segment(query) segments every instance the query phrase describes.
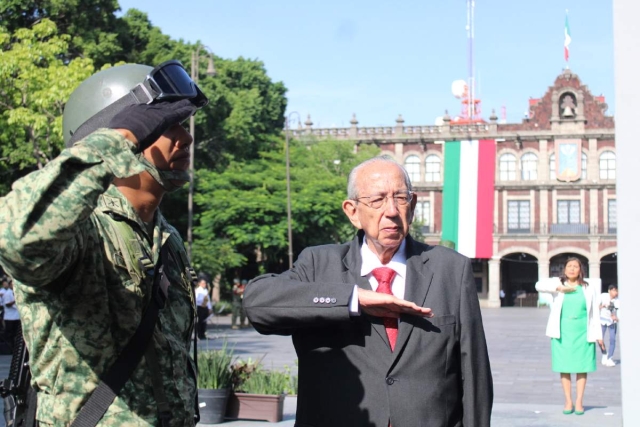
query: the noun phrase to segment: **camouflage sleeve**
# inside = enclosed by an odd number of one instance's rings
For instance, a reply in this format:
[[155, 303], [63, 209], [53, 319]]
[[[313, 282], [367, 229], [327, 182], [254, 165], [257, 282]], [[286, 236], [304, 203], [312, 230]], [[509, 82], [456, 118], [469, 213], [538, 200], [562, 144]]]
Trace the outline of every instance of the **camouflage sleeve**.
[[144, 169], [134, 154], [135, 146], [118, 132], [107, 129], [100, 129], [71, 148], [65, 150], [42, 169], [34, 172], [15, 182], [10, 193], [0, 200], [0, 263], [11, 276], [20, 281], [35, 286], [48, 284], [73, 264], [82, 248], [83, 237], [88, 218], [96, 206], [98, 198], [109, 186], [115, 177], [123, 178], [141, 173]]

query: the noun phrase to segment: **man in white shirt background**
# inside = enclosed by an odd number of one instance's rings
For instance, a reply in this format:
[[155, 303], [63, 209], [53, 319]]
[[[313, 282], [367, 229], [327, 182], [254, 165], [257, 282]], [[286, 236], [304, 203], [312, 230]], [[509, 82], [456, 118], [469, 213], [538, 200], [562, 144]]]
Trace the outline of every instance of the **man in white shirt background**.
[[602, 293], [600, 299], [600, 319], [602, 330], [603, 341], [604, 341], [606, 331], [609, 331], [609, 345], [606, 354], [603, 354], [601, 363], [605, 366], [612, 367], [616, 365], [612, 358], [615, 348], [618, 318], [617, 314], [619, 306], [618, 293], [618, 287], [614, 283], [608, 286], [608, 293]]
[[6, 291], [9, 286], [9, 281], [8, 277], [4, 276], [3, 275], [1, 279], [0, 290], [0, 320], [2, 320], [0, 323], [1, 329], [4, 330], [4, 307], [3, 298]]
[[195, 291], [197, 314], [197, 338], [202, 340], [206, 339], [206, 330], [207, 320], [212, 311], [212, 303], [209, 294], [207, 277], [203, 276], [199, 277], [198, 285]]
[[[15, 338], [21, 326], [20, 317], [16, 305], [12, 282], [9, 280], [2, 283], [5, 291], [2, 297], [2, 301], [4, 309], [4, 315], [3, 315], [5, 331], [5, 338], [10, 347], [13, 348]], [[5, 289], [5, 282], [7, 287]]]

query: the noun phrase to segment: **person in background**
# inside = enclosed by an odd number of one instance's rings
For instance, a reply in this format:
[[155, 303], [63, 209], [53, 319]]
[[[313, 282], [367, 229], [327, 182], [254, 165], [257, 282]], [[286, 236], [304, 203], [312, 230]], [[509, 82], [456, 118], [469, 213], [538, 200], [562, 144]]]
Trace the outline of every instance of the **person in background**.
[[[232, 290], [232, 315], [231, 328], [233, 329], [244, 328], [246, 325], [246, 318], [244, 309], [242, 303], [245, 289], [247, 282], [246, 280], [242, 280], [242, 282], [238, 279], [234, 279], [234, 282]], [[239, 321], [239, 325], [235, 324]]]
[[[21, 327], [20, 315], [17, 308], [13, 289], [13, 285], [11, 281], [6, 280], [3, 284], [5, 291], [2, 296], [2, 301], [4, 310], [3, 317], [5, 332], [5, 341], [13, 348], [16, 336]], [[6, 283], [7, 287], [5, 289], [4, 287]]]
[[[551, 293], [554, 297], [545, 334], [551, 338], [552, 370], [559, 373], [565, 398], [563, 413], [567, 415], [574, 413], [579, 416], [584, 414], [583, 402], [588, 373], [596, 371], [595, 346], [596, 341], [602, 347], [602, 332], [598, 320], [600, 279], [587, 280], [584, 276], [584, 269], [579, 259], [574, 257], [570, 257], [565, 261], [563, 274], [559, 277], [544, 279], [536, 283], [536, 291]], [[572, 397], [571, 374], [576, 374], [576, 394], [575, 407]]]
[[409, 234], [417, 199], [406, 170], [391, 158], [380, 156], [363, 162], [351, 171], [347, 185], [347, 199], [342, 202], [343, 212], [358, 231], [351, 242], [305, 248], [291, 269], [279, 275], [267, 274], [251, 280], [245, 292], [244, 304], [251, 324], [262, 334], [291, 335], [299, 361], [299, 385], [295, 425], [323, 427], [405, 427], [430, 426], [489, 427], [493, 400], [493, 383], [478, 297], [470, 260], [445, 246], [431, 246], [415, 240]]
[[1, 280], [0, 291], [0, 328], [3, 332], [4, 330], [4, 305], [3, 298], [9, 286], [9, 279], [5, 276], [3, 276]]
[[609, 345], [606, 353], [603, 354], [601, 362], [603, 366], [612, 367], [616, 365], [612, 358], [614, 353], [616, 344], [617, 326], [618, 322], [617, 311], [619, 303], [618, 296], [619, 294], [617, 285], [613, 284], [608, 286], [608, 292], [600, 294], [600, 321], [602, 329], [602, 333], [603, 341], [607, 330], [609, 333]]
[[195, 293], [197, 312], [197, 337], [202, 340], [206, 339], [206, 326], [208, 317], [212, 314], [213, 310], [212, 302], [211, 302], [209, 294], [208, 285], [206, 278], [201, 276], [198, 283]]

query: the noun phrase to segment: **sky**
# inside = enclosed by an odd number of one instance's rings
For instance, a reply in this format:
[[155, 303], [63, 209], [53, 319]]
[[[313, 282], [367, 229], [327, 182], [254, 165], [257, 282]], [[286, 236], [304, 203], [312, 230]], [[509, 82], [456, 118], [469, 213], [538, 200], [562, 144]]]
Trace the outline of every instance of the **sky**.
[[[432, 125], [447, 109], [451, 117], [461, 114], [460, 101], [451, 93], [451, 82], [469, 77], [466, 0], [417, 1], [345, 0], [302, 1], [282, 0], [193, 0], [180, 2], [164, 0], [119, 0], [122, 11], [134, 8], [146, 12], [152, 23], [172, 38], [194, 43], [200, 41], [218, 56], [231, 59], [242, 57], [263, 61], [268, 74], [274, 81], [282, 81], [287, 88], [288, 113], [293, 127], [310, 116], [314, 127], [348, 127], [354, 112], [360, 126], [394, 126], [399, 113], [408, 125]], [[521, 122], [528, 107], [528, 98], [541, 98], [566, 66], [563, 55], [565, 15], [568, 10], [571, 37], [569, 67], [594, 94], [606, 96], [608, 116], [614, 113], [612, 0], [475, 0], [475, 22], [474, 56], [476, 91], [481, 100], [482, 115], [487, 121], [493, 108], [501, 120], [505, 109], [507, 122]]]

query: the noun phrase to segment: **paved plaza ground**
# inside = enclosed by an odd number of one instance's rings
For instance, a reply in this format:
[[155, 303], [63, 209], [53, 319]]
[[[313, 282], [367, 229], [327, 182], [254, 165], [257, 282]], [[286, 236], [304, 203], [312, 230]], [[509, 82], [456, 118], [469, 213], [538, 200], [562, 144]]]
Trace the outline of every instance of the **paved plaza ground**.
[[[585, 395], [585, 414], [581, 416], [562, 414], [564, 399], [558, 374], [551, 372], [550, 339], [544, 335], [549, 312], [548, 308], [502, 308], [498, 309], [483, 309], [483, 318], [490, 356], [494, 385], [494, 406], [492, 420], [492, 427], [513, 427], [517, 426], [556, 427], [573, 426], [596, 427], [622, 427], [621, 407], [620, 367], [606, 368], [599, 364], [595, 373], [589, 374]], [[206, 344], [211, 348], [218, 348], [225, 337], [235, 348], [238, 355], [243, 358], [262, 358], [265, 365], [272, 368], [295, 367], [295, 353], [289, 337], [259, 335], [252, 328], [236, 330], [230, 330], [229, 319], [224, 317], [212, 322], [207, 336], [214, 338]], [[295, 398], [287, 398], [285, 402], [285, 421], [273, 424], [263, 422], [235, 421], [222, 424], [231, 427], [257, 427], [270, 425], [293, 426], [295, 417]], [[619, 362], [619, 351], [617, 347], [614, 359]]]
[[[621, 409], [620, 367], [606, 368], [598, 364], [597, 372], [589, 374], [585, 397], [585, 414], [581, 416], [561, 414], [564, 401], [558, 374], [551, 372], [550, 341], [544, 334], [549, 311], [545, 308], [504, 308], [500, 309], [482, 309], [493, 375], [495, 396], [492, 423], [492, 427], [513, 427], [517, 426], [556, 427], [574, 426], [595, 427], [622, 427]], [[210, 339], [201, 343], [200, 348], [219, 348], [225, 339], [232, 345], [240, 358], [262, 359], [266, 367], [276, 369], [287, 367], [295, 369], [296, 355], [289, 337], [260, 335], [251, 328], [231, 330], [229, 316], [210, 319], [207, 335]], [[285, 401], [285, 420], [279, 423], [271, 423], [251, 421], [231, 421], [220, 424], [228, 427], [293, 426], [295, 417], [295, 397], [288, 397]], [[0, 378], [6, 377], [9, 368], [10, 356], [0, 356]], [[613, 359], [619, 362], [619, 352], [617, 348]], [[2, 418], [0, 427], [5, 425]]]

